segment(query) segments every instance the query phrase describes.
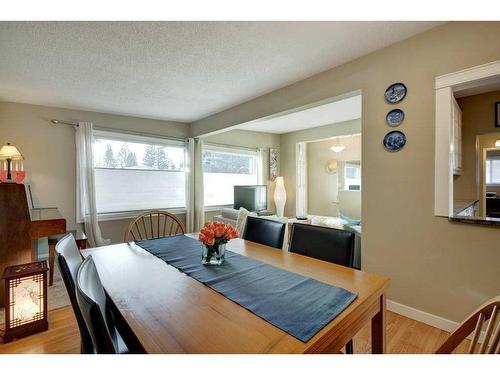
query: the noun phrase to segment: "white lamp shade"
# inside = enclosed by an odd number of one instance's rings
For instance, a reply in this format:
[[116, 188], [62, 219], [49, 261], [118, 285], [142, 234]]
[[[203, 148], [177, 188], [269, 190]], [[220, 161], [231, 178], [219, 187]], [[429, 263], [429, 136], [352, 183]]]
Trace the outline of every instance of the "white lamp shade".
[[283, 217], [284, 215], [284, 209], [287, 197], [286, 192], [284, 185], [284, 181], [282, 176], [276, 178], [276, 184], [274, 194], [274, 199], [278, 218], [279, 217]]
[[500, 147], [500, 139], [498, 139], [497, 141], [496, 139], [495, 146], [496, 147]]
[[8, 159], [15, 160], [23, 160], [23, 156], [22, 155], [17, 148], [9, 143], [5, 144], [0, 150], [0, 160], [4, 160]]

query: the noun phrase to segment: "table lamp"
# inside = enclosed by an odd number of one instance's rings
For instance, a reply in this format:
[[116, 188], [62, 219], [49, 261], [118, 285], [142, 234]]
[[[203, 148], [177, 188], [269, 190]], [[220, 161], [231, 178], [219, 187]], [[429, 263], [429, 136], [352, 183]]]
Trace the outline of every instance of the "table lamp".
[[[0, 181], [7, 183], [15, 183], [20, 181], [16, 181], [20, 176], [24, 177], [24, 174], [22, 160], [24, 160], [22, 155], [17, 148], [9, 143], [5, 144], [0, 150], [0, 160], [6, 161], [6, 169], [4, 164], [4, 170], [6, 170], [6, 176], [0, 176]], [[12, 178], [12, 161], [16, 161], [16, 179]], [[17, 161], [21, 162], [19, 171], [18, 168]]]
[[43, 331], [48, 329], [47, 309], [47, 264], [45, 260], [37, 262], [7, 267], [5, 268], [3, 276], [5, 283], [5, 325], [4, 342], [8, 342], [15, 338], [23, 337], [38, 332]]

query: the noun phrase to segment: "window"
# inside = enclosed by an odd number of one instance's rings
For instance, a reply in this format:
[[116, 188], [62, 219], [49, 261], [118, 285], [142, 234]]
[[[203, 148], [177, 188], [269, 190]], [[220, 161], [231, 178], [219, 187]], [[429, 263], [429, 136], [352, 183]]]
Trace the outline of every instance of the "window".
[[95, 176], [96, 202], [98, 215], [140, 210], [174, 208], [185, 208], [185, 145], [183, 141], [177, 141], [99, 131], [94, 131], [93, 153]]
[[500, 185], [500, 156], [487, 156], [486, 163], [486, 184], [489, 185]]
[[258, 152], [249, 150], [227, 148], [205, 145], [203, 152], [203, 157], [202, 161], [203, 165], [204, 187], [204, 206], [211, 206], [232, 205], [234, 202], [234, 185], [254, 185], [258, 184]]
[[360, 190], [361, 184], [361, 166], [359, 161], [349, 161], [345, 162], [344, 169], [344, 190]]

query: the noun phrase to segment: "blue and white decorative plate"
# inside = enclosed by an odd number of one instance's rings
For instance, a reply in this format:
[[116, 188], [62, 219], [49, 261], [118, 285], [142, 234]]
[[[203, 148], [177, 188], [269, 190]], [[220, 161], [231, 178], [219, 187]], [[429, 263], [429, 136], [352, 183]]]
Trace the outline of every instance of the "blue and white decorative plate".
[[405, 117], [405, 114], [403, 110], [399, 109], [394, 109], [389, 112], [386, 116], [386, 124], [392, 127], [399, 126], [403, 121]]
[[404, 99], [407, 93], [407, 89], [405, 85], [402, 83], [394, 83], [386, 89], [385, 94], [385, 101], [390, 104], [394, 104], [398, 103]]
[[405, 146], [406, 142], [406, 138], [405, 134], [400, 131], [391, 131], [384, 136], [383, 143], [383, 144], [387, 151], [395, 152], [400, 150]]

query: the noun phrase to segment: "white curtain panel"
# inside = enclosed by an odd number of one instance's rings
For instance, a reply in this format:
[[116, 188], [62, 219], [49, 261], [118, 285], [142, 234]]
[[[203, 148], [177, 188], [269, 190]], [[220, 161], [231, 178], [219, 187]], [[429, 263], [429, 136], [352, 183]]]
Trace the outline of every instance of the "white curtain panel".
[[258, 185], [265, 185], [267, 182], [267, 171], [265, 166], [266, 152], [263, 148], [259, 148], [257, 151], [257, 169]]
[[93, 138], [93, 126], [91, 122], [79, 122], [76, 128], [76, 154], [77, 186], [77, 221], [84, 224], [87, 237], [91, 247], [108, 245], [111, 241], [102, 237], [101, 231], [98, 223], [96, 205], [93, 160], [92, 152]]
[[296, 211], [296, 215], [298, 216], [307, 215], [307, 144], [304, 142], [298, 142], [296, 149]]
[[195, 139], [190, 137], [187, 141], [186, 158], [186, 193], [185, 191], [186, 199], [186, 229], [188, 233], [189, 233], [194, 231], [194, 221], [195, 213], [194, 209], [195, 205], [194, 188], [194, 167], [195, 153], [194, 155], [195, 147]]
[[204, 199], [204, 192], [203, 169], [202, 163], [203, 147], [204, 142], [200, 139], [195, 139], [194, 150], [194, 206], [193, 229], [194, 231], [198, 231], [204, 226], [205, 222]]

